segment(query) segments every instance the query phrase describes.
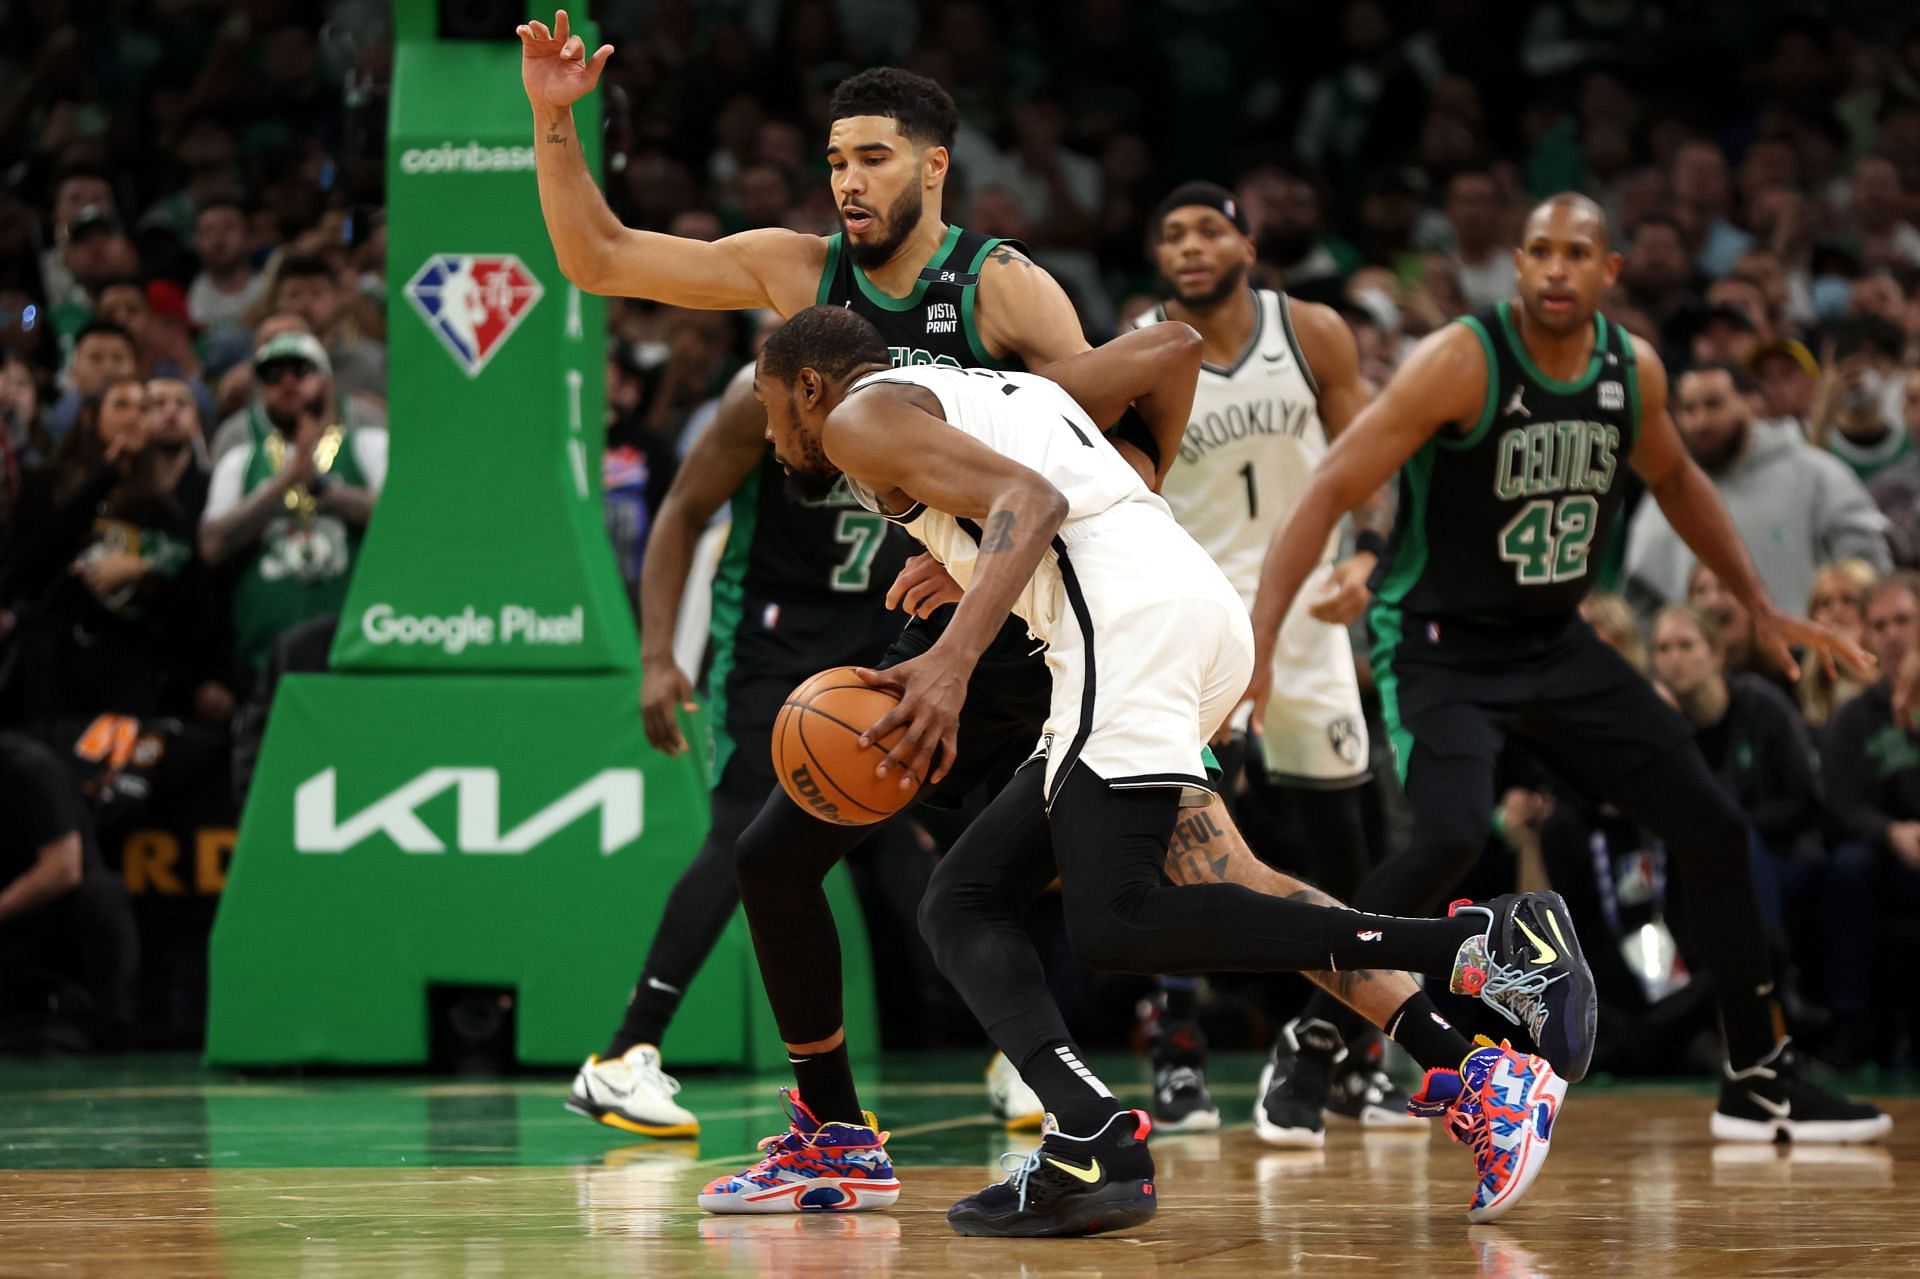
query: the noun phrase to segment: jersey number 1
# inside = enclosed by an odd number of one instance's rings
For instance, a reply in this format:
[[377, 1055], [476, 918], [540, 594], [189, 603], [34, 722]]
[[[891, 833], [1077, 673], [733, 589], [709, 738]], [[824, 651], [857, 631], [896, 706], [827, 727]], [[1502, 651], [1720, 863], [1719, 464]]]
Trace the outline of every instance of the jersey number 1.
[[831, 578], [832, 590], [848, 592], [864, 592], [870, 587], [871, 568], [885, 536], [885, 522], [882, 516], [865, 511], [843, 510], [839, 515], [835, 531], [836, 541], [851, 545], [852, 549], [844, 562], [835, 568]]
[[1521, 585], [1543, 585], [1584, 576], [1599, 513], [1596, 498], [1585, 494], [1565, 496], [1557, 501], [1539, 498], [1524, 505], [1499, 533], [1499, 552], [1502, 560], [1516, 565], [1516, 578]]

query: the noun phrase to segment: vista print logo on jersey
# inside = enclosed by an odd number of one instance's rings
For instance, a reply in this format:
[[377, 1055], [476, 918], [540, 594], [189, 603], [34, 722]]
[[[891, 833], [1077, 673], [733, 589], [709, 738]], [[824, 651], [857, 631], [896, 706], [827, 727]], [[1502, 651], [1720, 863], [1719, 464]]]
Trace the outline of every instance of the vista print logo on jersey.
[[543, 286], [515, 254], [441, 254], [432, 255], [405, 287], [405, 292], [428, 326], [469, 377], [477, 377], [543, 295]]

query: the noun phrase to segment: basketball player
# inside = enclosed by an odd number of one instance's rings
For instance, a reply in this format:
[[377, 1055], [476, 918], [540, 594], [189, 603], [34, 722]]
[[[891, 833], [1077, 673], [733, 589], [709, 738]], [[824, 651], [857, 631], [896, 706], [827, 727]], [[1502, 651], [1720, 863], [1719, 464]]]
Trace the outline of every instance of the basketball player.
[[[1282, 619], [1318, 564], [1338, 516], [1400, 469], [1400, 501], [1390, 546], [1373, 579], [1374, 669], [1414, 818], [1412, 844], [1371, 873], [1356, 900], [1368, 910], [1432, 909], [1475, 859], [1491, 827], [1495, 755], [1505, 733], [1522, 739], [1568, 779], [1609, 800], [1672, 849], [1691, 926], [1715, 979], [1727, 1059], [1712, 1131], [1724, 1140], [1873, 1140], [1891, 1128], [1888, 1115], [1833, 1095], [1801, 1078], [1771, 995], [1767, 947], [1750, 880], [1747, 823], [1704, 765], [1686, 722], [1576, 616], [1594, 546], [1606, 546], [1630, 464], [1688, 545], [1753, 613], [1757, 644], [1791, 675], [1796, 644], [1816, 659], [1865, 671], [1872, 661], [1849, 640], [1782, 612], [1766, 592], [1715, 488], [1686, 454], [1666, 408], [1667, 373], [1651, 346], [1609, 322], [1596, 305], [1621, 268], [1603, 212], [1583, 195], [1560, 194], [1533, 209], [1516, 255], [1519, 297], [1430, 334], [1336, 444], [1266, 556], [1253, 622], [1262, 660], [1273, 651]], [[1250, 692], [1259, 708], [1269, 699], [1270, 664], [1258, 662]]]
[[[1366, 401], [1355, 343], [1344, 322], [1329, 308], [1247, 285], [1256, 252], [1243, 209], [1230, 191], [1206, 181], [1176, 187], [1158, 206], [1151, 223], [1155, 263], [1172, 296], [1137, 322], [1182, 321], [1201, 333], [1204, 353], [1191, 421], [1161, 491], [1178, 522], [1207, 550], [1251, 610], [1266, 547], [1337, 436]], [[1370, 865], [1358, 791], [1370, 778], [1368, 740], [1350, 642], [1345, 628], [1321, 621], [1304, 606], [1290, 613], [1275, 651], [1274, 690], [1257, 738], [1266, 775], [1302, 816], [1316, 881], [1337, 897], [1351, 897]], [[1272, 1145], [1319, 1146], [1324, 1140], [1322, 1109], [1371, 1127], [1422, 1126], [1380, 1065], [1384, 1041], [1364, 1019], [1338, 1004], [1334, 1017], [1297, 1019], [1282, 1028], [1262, 1077], [1254, 1109], [1256, 1131]], [[1329, 539], [1308, 586], [1312, 597], [1363, 594], [1391, 513], [1384, 499], [1357, 507], [1360, 551], [1346, 563], [1334, 563], [1337, 535]], [[1173, 985], [1166, 994], [1172, 1029], [1156, 1047], [1155, 1121], [1183, 1101], [1182, 1079], [1197, 1078], [1200, 1062], [1183, 1059], [1182, 1048], [1198, 1040], [1177, 1015], [1192, 996]], [[1239, 738], [1249, 725], [1245, 706], [1231, 721]], [[1242, 753], [1238, 739], [1223, 761]]]
[[[1045, 367], [1087, 348], [1064, 291], [1010, 242], [985, 239], [941, 221], [941, 203], [957, 112], [947, 93], [925, 78], [885, 67], [857, 74], [834, 92], [828, 158], [844, 231], [825, 238], [775, 228], [746, 232], [711, 243], [628, 229], [614, 218], [579, 154], [570, 105], [594, 87], [612, 50], [605, 45], [590, 59], [561, 11], [550, 29], [539, 21], [522, 25], [523, 83], [535, 113], [536, 165], [543, 211], [562, 268], [581, 288], [709, 309], [768, 307], [786, 316], [817, 302], [849, 308], [882, 328], [897, 363]], [[774, 788], [734, 851], [765, 984], [806, 1104], [792, 1103], [793, 1137], [814, 1149], [821, 1118], [839, 1131], [866, 1132], [844, 1045], [838, 943], [821, 881], [868, 830], [822, 824]], [[1006, 776], [1029, 753], [1047, 713], [1050, 682], [1023, 625], [1009, 623], [979, 665], [967, 702], [966, 753], [943, 789], [950, 796]], [[663, 1026], [726, 919], [716, 899], [686, 900], [715, 879], [695, 869], [676, 887], [665, 926], [685, 980], [648, 970], [637, 984], [627, 1035]], [[1382, 1025], [1391, 1019], [1416, 1059], [1428, 1065], [1458, 1065], [1466, 1047], [1404, 974], [1357, 971], [1315, 975]], [[1314, 900], [1328, 899], [1259, 865], [1218, 801], [1182, 819], [1166, 864], [1177, 883], [1237, 881]], [[678, 1085], [658, 1070], [658, 1051], [633, 1052], [624, 1059], [588, 1062], [573, 1098], [601, 1118], [616, 1113], [671, 1131], [694, 1121], [672, 1098]], [[797, 914], [811, 925], [804, 964], [759, 938], [754, 899], [773, 911]], [[1159, 445], [1135, 413], [1108, 436], [1140, 474], [1159, 480]], [[938, 636], [945, 613], [910, 623], [882, 665], [925, 651]], [[766, 1212], [769, 1201], [709, 1187], [707, 1206]], [[892, 1198], [870, 1193], [856, 1202], [803, 1206], [881, 1206]], [[802, 1207], [791, 1194], [771, 1204], [792, 1211]]]
[[909, 540], [879, 517], [859, 507], [843, 488], [812, 504], [790, 501], [782, 494], [784, 473], [766, 445], [764, 414], [752, 392], [752, 368], [742, 369], [729, 384], [708, 427], [696, 438], [662, 505], [649, 541], [640, 585], [644, 726], [651, 745], [669, 755], [688, 750], [675, 713], [694, 696], [690, 680], [674, 663], [672, 646], [697, 540], [722, 502], [732, 504], [727, 550], [713, 580], [712, 659], [708, 682], [714, 738], [710, 829], [694, 859], [674, 884], [622, 1022], [604, 1052], [588, 1058], [574, 1080], [567, 1106], [612, 1127], [653, 1137], [696, 1137], [698, 1119], [675, 1100], [677, 1082], [663, 1072], [658, 1045], [682, 997], [738, 905], [733, 845], [778, 782], [772, 770], [770, 728], [790, 689], [823, 668], [877, 662], [901, 629], [884, 598], [905, 559]]
[[[1495, 999], [1524, 986], [1542, 1043], [1583, 1075], [1596, 1016], [1590, 979], [1562, 903], [1554, 894], [1510, 895], [1439, 920], [1371, 916], [1262, 895], [1234, 885], [1167, 886], [1161, 868], [1183, 796], [1211, 789], [1197, 764], [1204, 744], [1240, 700], [1254, 655], [1245, 604], [1224, 575], [1101, 436], [1098, 426], [1130, 402], [1154, 429], [1185, 429], [1200, 359], [1199, 335], [1183, 324], [1150, 325], [1036, 375], [934, 367], [892, 368], [881, 333], [848, 310], [821, 305], [799, 314], [767, 342], [756, 381], [776, 453], [800, 487], [822, 494], [844, 477], [856, 497], [925, 544], [965, 592], [940, 638], [915, 658], [862, 677], [900, 692], [899, 704], [861, 736], [863, 746], [901, 732], [875, 771], [937, 782], [953, 770], [972, 668], [1012, 613], [1046, 646], [1051, 701], [1040, 748], [941, 862], [922, 908], [923, 927], [948, 977], [1049, 1109], [1043, 1144], [1007, 1180], [953, 1206], [948, 1221], [963, 1235], [1081, 1234], [1138, 1224], [1156, 1210], [1146, 1114], [1125, 1110], [1084, 1064], [1064, 1030], [1021, 922], [952, 887], [1001, 879], [1010, 830], [1045, 812], [1053, 855], [1062, 889], [1069, 931], [1080, 959], [1098, 967], [1139, 972], [1279, 971], [1383, 965], [1448, 976], [1453, 987]], [[1566, 1085], [1546, 1060], [1488, 1044], [1454, 1072], [1431, 1071], [1423, 1101], [1476, 1130], [1480, 1182], [1472, 1219], [1501, 1216], [1537, 1174]], [[794, 952], [779, 930], [804, 936], [807, 921], [754, 917], [756, 943]]]

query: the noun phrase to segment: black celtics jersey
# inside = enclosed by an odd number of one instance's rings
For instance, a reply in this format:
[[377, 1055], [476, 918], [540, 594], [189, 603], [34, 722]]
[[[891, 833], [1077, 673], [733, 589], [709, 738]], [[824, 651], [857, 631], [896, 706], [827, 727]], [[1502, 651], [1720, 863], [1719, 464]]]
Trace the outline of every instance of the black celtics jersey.
[[1593, 354], [1586, 370], [1571, 382], [1555, 381], [1538, 370], [1526, 350], [1507, 301], [1458, 322], [1475, 331], [1489, 370], [1483, 410], [1464, 435], [1444, 431], [1428, 441], [1400, 471], [1398, 510], [1390, 544], [1372, 582], [1379, 603], [1415, 614], [1489, 621], [1541, 621], [1570, 616], [1593, 585], [1594, 553], [1605, 548], [1623, 502], [1627, 464], [1638, 435], [1640, 406], [1631, 335], [1596, 312]]

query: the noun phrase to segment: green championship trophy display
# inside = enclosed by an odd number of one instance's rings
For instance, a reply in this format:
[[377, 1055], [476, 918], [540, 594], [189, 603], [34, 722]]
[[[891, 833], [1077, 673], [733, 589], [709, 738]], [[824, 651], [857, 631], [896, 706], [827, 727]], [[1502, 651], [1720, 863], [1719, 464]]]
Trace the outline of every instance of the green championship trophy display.
[[[671, 759], [651, 749], [640, 726], [637, 638], [605, 531], [600, 489], [607, 337], [605, 303], [574, 288], [560, 273], [541, 217], [517, 41], [438, 41], [432, 1], [398, 4], [388, 171], [390, 471], [357, 562], [326, 672], [281, 680], [211, 941], [208, 1059], [226, 1065], [424, 1064], [430, 1044], [429, 989], [440, 986], [512, 989], [517, 1059], [524, 1065], [572, 1065], [603, 1045], [627, 997], [671, 886], [708, 827], [704, 750]], [[743, 921], [737, 916], [685, 1000], [665, 1045], [675, 1064], [774, 1064], [778, 1045]], [[861, 1052], [878, 1048], [866, 934], [843, 872], [830, 885], [846, 954], [848, 1031]], [[598, 167], [598, 95], [575, 106], [589, 163]]]

